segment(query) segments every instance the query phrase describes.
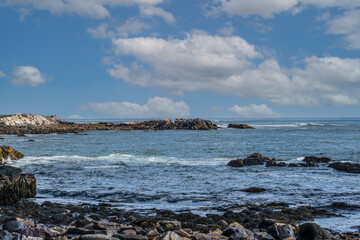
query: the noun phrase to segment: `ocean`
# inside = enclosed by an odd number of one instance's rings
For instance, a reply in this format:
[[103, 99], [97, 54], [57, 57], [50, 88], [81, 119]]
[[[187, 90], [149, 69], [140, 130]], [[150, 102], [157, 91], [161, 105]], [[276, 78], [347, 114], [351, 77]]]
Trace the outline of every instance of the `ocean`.
[[[328, 157], [335, 161], [348, 161], [360, 164], [360, 118], [341, 119], [209, 119], [222, 128], [218, 130], [202, 131], [178, 130], [150, 131], [91, 131], [78, 134], [69, 134], [29, 135], [25, 137], [5, 136], [5, 140], [1, 140], [1, 145], [10, 145], [27, 156], [11, 164], [36, 175], [38, 192], [36, 201], [50, 201], [64, 203], [107, 203], [122, 209], [144, 211], [156, 208], [177, 211], [189, 210], [203, 215], [220, 207], [225, 207], [237, 204], [263, 204], [273, 202], [286, 202], [295, 207], [300, 205], [325, 206], [337, 201], [355, 205], [360, 203], [359, 175], [337, 171], [324, 165], [315, 168], [250, 166], [241, 168], [233, 168], [225, 165], [232, 159], [243, 158], [256, 152], [271, 158], [283, 159], [288, 163], [298, 163], [306, 156]], [[316, 219], [322, 226], [345, 231], [351, 231], [351, 226], [360, 225], [360, 208], [359, 211], [341, 212], [345, 217], [326, 219]], [[229, 129], [225, 127], [230, 123], [246, 123], [256, 129]], [[256, 194], [240, 191], [249, 187], [261, 187], [268, 191]], [[29, 139], [36, 140], [30, 143]], [[122, 121], [112, 120], [117, 123]]]

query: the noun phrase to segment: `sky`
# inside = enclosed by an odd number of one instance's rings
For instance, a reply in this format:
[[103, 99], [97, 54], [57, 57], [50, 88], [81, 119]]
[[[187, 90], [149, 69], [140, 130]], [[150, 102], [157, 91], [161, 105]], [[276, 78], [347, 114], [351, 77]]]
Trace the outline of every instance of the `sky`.
[[360, 117], [360, 0], [134, 0], [0, 0], [0, 114], [27, 113], [53, 115], [63, 118], [77, 119], [176, 118], [267, 118]]

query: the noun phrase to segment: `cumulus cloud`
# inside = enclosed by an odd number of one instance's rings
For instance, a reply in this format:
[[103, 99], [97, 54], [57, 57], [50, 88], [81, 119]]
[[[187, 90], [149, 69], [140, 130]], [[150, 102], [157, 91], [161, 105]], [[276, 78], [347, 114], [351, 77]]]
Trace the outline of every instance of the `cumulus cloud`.
[[332, 34], [343, 35], [347, 44], [347, 46], [351, 49], [360, 49], [360, 9], [352, 9], [354, 10], [347, 11], [343, 14], [334, 18], [330, 19], [327, 19], [328, 33]]
[[239, 15], [245, 17], [252, 15], [256, 15], [261, 16], [264, 18], [270, 18], [279, 13], [284, 12], [290, 12], [293, 14], [297, 14], [305, 8], [309, 6], [320, 8], [325, 8], [336, 7], [346, 9], [350, 9], [355, 8], [360, 6], [360, 1], [356, 0], [271, 0], [273, 1], [263, 0], [252, 1], [244, 0], [218, 0], [214, 3], [220, 4], [216, 7], [211, 8], [212, 12], [216, 10], [215, 12], [222, 11], [230, 15]]
[[262, 118], [279, 117], [279, 114], [275, 113], [271, 108], [270, 109], [267, 105], [263, 104], [260, 105], [252, 104], [248, 106], [241, 106], [235, 105], [228, 109], [231, 111], [235, 113], [240, 117], [257, 118]]
[[108, 9], [110, 7], [114, 7], [126, 5], [132, 5], [136, 4], [143, 5], [154, 5], [163, 2], [163, 0], [70, 0], [72, 1], [64, 0], [2, 0], [0, 4], [4, 6], [15, 6], [24, 9], [33, 10], [31, 9], [48, 11], [53, 14], [57, 15], [66, 14], [73, 14], [100, 19], [105, 18], [110, 16]]
[[6, 76], [1, 70], [0, 73], [0, 78], [2, 78]]
[[142, 33], [145, 30], [150, 28], [151, 26], [147, 23], [142, 21], [137, 18], [128, 18], [122, 25], [114, 27], [114, 29], [110, 29], [109, 24], [105, 23], [99, 25], [95, 28], [88, 28], [87, 31], [93, 38], [101, 39], [102, 38], [107, 38], [126, 37], [131, 36]]
[[159, 7], [151, 6], [140, 6], [140, 12], [143, 17], [152, 17], [157, 16], [163, 18], [166, 23], [170, 24], [174, 24], [176, 21], [176, 20], [172, 13], [167, 12], [163, 9]]
[[35, 87], [35, 86], [43, 84], [48, 80], [36, 67], [32, 66], [20, 66], [16, 67], [13, 73], [14, 77], [11, 81], [13, 84], [21, 86], [30, 86]]
[[[360, 88], [360, 59], [329, 57], [320, 58], [315, 56], [304, 59], [303, 67], [288, 69], [281, 67], [275, 59], [266, 57], [253, 46], [240, 37], [230, 37], [212, 36], [202, 32], [193, 32], [183, 39], [139, 38], [122, 38], [113, 40], [114, 51], [119, 61], [124, 56], [131, 56], [136, 59], [132, 64], [126, 65], [120, 62], [107, 70], [112, 77], [142, 86], [158, 86], [166, 88], [170, 92], [181, 94], [186, 91], [208, 91], [248, 98], [267, 99], [274, 103], [284, 105], [299, 105], [312, 107], [321, 104], [327, 103], [340, 105], [354, 103], [358, 96], [357, 92]], [[329, 95], [348, 96], [348, 101], [343, 97], [335, 97], [329, 98]]]
[[188, 117], [190, 114], [190, 109], [188, 105], [183, 101], [175, 102], [169, 98], [159, 97], [149, 98], [145, 105], [140, 105], [136, 103], [124, 102], [89, 103], [83, 105], [78, 108], [81, 110], [90, 110], [101, 114], [105, 114], [111, 117], [126, 118], [159, 118], [182, 117]]

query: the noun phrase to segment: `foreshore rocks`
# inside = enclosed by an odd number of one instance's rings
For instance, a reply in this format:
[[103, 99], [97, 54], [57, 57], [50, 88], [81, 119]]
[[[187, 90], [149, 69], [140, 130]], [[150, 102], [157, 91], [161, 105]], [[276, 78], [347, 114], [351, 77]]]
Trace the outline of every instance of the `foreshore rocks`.
[[29, 124], [25, 125], [23, 124], [7, 125], [0, 122], [0, 134], [13, 135], [36, 134], [42, 134], [59, 133], [57, 134], [78, 133], [84, 131], [107, 130], [205, 130], [218, 129], [218, 127], [210, 121], [197, 118], [198, 119], [176, 119], [174, 122], [169, 119], [157, 120], [150, 120], [139, 122], [129, 122], [116, 124], [107, 122], [93, 123], [85, 123], [81, 124], [77, 123], [63, 121], [58, 119], [52, 124]]
[[229, 128], [245, 129], [253, 129], [255, 128], [251, 126], [246, 124], [229, 124], [228, 127]]
[[334, 162], [336, 163], [332, 163], [328, 166], [331, 168], [333, 168], [339, 171], [341, 171], [351, 173], [360, 173], [360, 164], [356, 164], [345, 162]]
[[168, 210], [156, 210], [151, 214], [145, 213], [129, 212], [103, 205], [84, 204], [78, 205], [65, 205], [46, 202], [39, 204], [26, 200], [22, 200], [12, 206], [1, 207], [0, 224], [4, 224], [0, 232], [0, 237], [10, 240], [15, 239], [42, 240], [65, 240], [69, 239], [78, 240], [116, 240], [120, 239], [131, 240], [226, 240], [234, 239], [253, 240], [289, 240], [298, 238], [304, 240], [313, 239], [317, 240], [332, 239], [358, 239], [359, 234], [355, 233], [344, 235], [338, 233], [326, 231], [316, 224], [310, 223], [303, 224], [299, 227], [295, 224], [308, 221], [315, 217], [333, 216], [329, 212], [305, 206], [294, 209], [281, 205], [248, 205], [238, 206], [241, 210], [233, 211], [228, 209], [222, 214], [208, 214], [204, 216], [197, 215], [190, 212], [175, 213]]
[[9, 158], [12, 160], [17, 160], [23, 158], [24, 156], [23, 154], [9, 146], [0, 146], [0, 165], [4, 164], [4, 161]]
[[36, 196], [36, 179], [34, 175], [30, 174], [23, 174], [21, 169], [9, 166], [0, 166], [0, 205], [5, 205], [12, 204], [18, 201], [23, 198], [32, 198]]
[[232, 160], [226, 165], [228, 166], [235, 167], [239, 167], [257, 165], [262, 165], [266, 162], [271, 160], [270, 159], [261, 155], [260, 153], [255, 153], [249, 156], [244, 159], [238, 159]]

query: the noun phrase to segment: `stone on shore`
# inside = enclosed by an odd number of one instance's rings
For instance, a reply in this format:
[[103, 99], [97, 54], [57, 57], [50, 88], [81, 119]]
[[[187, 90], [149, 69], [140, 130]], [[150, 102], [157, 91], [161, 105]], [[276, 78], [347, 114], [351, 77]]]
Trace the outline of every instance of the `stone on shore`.
[[9, 146], [0, 146], [0, 165], [3, 164], [6, 159], [10, 158], [12, 160], [17, 160], [23, 158], [24, 156], [23, 154], [13, 148]]
[[22, 174], [22, 170], [18, 168], [7, 166], [2, 166], [0, 169], [0, 205], [5, 205], [12, 204], [16, 202], [22, 198], [32, 198], [36, 196], [36, 180], [34, 175], [30, 174]]
[[290, 224], [286, 224], [276, 223], [276, 224], [270, 227], [269, 227], [267, 232], [275, 238], [275, 239], [280, 240], [294, 240], [296, 239], [295, 234], [291, 225]]
[[228, 127], [229, 128], [245, 129], [253, 129], [255, 128], [251, 126], [246, 124], [229, 124]]
[[303, 161], [307, 163], [327, 163], [331, 161], [331, 159], [326, 157], [320, 157], [308, 156], [304, 158]]
[[298, 240], [334, 240], [338, 238], [336, 238], [328, 232], [320, 227], [320, 226], [314, 223], [305, 223], [299, 226]]
[[243, 167], [244, 165], [244, 160], [242, 159], [234, 159], [236, 160], [231, 160], [227, 165], [227, 166], [236, 167]]
[[336, 163], [332, 163], [328, 166], [331, 168], [333, 168], [339, 171], [341, 171], [351, 173], [360, 173], [360, 164], [356, 164], [345, 162], [334, 162]]

